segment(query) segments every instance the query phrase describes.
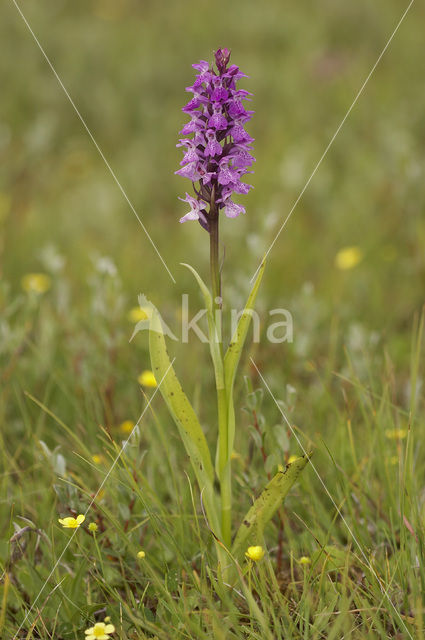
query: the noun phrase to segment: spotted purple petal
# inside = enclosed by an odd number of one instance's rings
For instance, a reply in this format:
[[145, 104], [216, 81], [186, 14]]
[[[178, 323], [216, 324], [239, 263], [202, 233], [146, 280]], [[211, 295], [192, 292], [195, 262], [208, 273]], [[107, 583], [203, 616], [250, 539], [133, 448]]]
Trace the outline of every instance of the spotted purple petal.
[[250, 143], [254, 140], [245, 130], [241, 123], [236, 123], [230, 131], [230, 133], [236, 143]]
[[206, 205], [202, 200], [198, 200], [191, 196], [190, 194], [186, 193], [186, 198], [179, 198], [181, 201], [189, 203], [190, 207], [190, 211], [181, 218], [180, 219], [181, 223], [185, 222], [189, 220], [197, 220], [201, 218], [206, 221], [205, 211]]
[[210, 156], [212, 157], [221, 155], [223, 149], [217, 140], [215, 132], [212, 130], [208, 130], [205, 135], [208, 141], [204, 152], [206, 156]]
[[211, 95], [211, 99], [213, 102], [217, 102], [221, 103], [225, 102], [228, 98], [229, 94], [228, 90], [223, 87], [219, 87], [215, 89], [214, 90]]
[[237, 172], [228, 166], [222, 166], [219, 170], [217, 179], [219, 184], [225, 186], [231, 183], [238, 181], [239, 176]]
[[228, 122], [226, 118], [223, 114], [219, 113], [214, 113], [210, 118], [208, 123], [209, 127], [219, 130], [223, 130], [228, 128]]
[[193, 182], [198, 181], [201, 176], [199, 169], [198, 162], [191, 162], [175, 172], [175, 174], [179, 175], [183, 177], [188, 178]]
[[230, 218], [234, 218], [238, 216], [240, 213], [244, 214], [245, 212], [245, 208], [241, 205], [235, 203], [230, 199], [228, 199], [225, 204], [224, 209], [225, 215]]

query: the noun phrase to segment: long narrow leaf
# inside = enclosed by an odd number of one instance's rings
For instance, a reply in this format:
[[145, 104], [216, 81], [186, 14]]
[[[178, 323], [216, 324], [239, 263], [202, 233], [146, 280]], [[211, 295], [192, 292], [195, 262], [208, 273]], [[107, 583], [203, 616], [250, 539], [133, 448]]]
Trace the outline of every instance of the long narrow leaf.
[[235, 415], [233, 399], [233, 392], [234, 382], [242, 351], [248, 331], [255, 302], [264, 271], [265, 265], [265, 260], [263, 260], [250, 293], [244, 310], [241, 316], [224, 358], [224, 374], [226, 390], [228, 402], [228, 451], [232, 453], [235, 434]]
[[265, 487], [245, 516], [235, 538], [232, 550], [233, 555], [240, 561], [247, 547], [251, 544], [256, 545], [261, 544], [264, 530], [265, 527], [284, 500], [289, 491], [309, 461], [311, 454], [299, 458], [292, 463], [288, 465], [284, 471], [279, 471]]
[[182, 388], [169, 359], [158, 311], [153, 307], [150, 319], [150, 329], [149, 336], [150, 354], [153, 371], [157, 380], [162, 380], [160, 391], [176, 424], [194, 470], [202, 494], [210, 524], [217, 536], [220, 531], [218, 513], [214, 503], [214, 471], [207, 442], [194, 410]]
[[207, 311], [207, 315], [209, 335], [209, 345], [214, 368], [216, 388], [217, 390], [218, 422], [219, 434], [216, 452], [215, 466], [217, 475], [220, 480], [222, 488], [226, 482], [225, 474], [231, 470], [227, 469], [229, 456], [228, 445], [228, 429], [227, 425], [228, 415], [228, 402], [225, 384], [223, 358], [221, 348], [221, 329], [217, 327], [212, 298], [211, 294], [201, 277], [194, 268], [190, 265], [183, 263], [181, 264], [188, 268], [195, 277], [203, 295]]
[[215, 372], [216, 386], [217, 389], [224, 389], [224, 373], [222, 357], [220, 351], [220, 343], [219, 336], [214, 316], [212, 296], [208, 288], [198, 273], [191, 265], [182, 262], [182, 265], [189, 269], [196, 279], [202, 293], [207, 311], [207, 317], [209, 333], [209, 344]]

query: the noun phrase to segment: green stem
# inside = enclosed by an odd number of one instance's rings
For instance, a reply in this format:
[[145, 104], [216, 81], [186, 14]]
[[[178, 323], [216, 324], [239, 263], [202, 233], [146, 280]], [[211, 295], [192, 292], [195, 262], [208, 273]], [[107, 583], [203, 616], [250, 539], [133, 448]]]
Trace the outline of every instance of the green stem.
[[209, 216], [210, 230], [210, 267], [212, 290], [214, 309], [221, 309], [221, 303], [216, 300], [221, 297], [221, 288], [219, 262], [219, 219], [218, 210], [212, 203]]
[[105, 578], [105, 573], [102, 556], [100, 550], [95, 532], [94, 531], [93, 536], [94, 542], [99, 560], [100, 565], [103, 578]]
[[[221, 506], [222, 541], [229, 549], [231, 544], [231, 504], [232, 500], [231, 487], [230, 454], [228, 450], [228, 408], [226, 391], [223, 380], [223, 388], [217, 387], [218, 419], [218, 474], [220, 482]], [[210, 232], [210, 265], [214, 318], [217, 329], [217, 338], [219, 342], [221, 356], [223, 360], [221, 280], [219, 262], [219, 214], [213, 198], [209, 214]]]
[[[222, 523], [223, 541], [227, 548], [231, 549], [231, 519], [232, 497], [231, 474], [231, 466], [230, 455], [227, 449], [227, 443], [226, 446], [226, 452], [227, 456], [225, 465], [224, 465], [220, 475], [221, 498], [222, 516]], [[227, 432], [227, 422], [226, 424], [226, 434]], [[225, 435], [227, 442], [227, 434], [226, 437]]]

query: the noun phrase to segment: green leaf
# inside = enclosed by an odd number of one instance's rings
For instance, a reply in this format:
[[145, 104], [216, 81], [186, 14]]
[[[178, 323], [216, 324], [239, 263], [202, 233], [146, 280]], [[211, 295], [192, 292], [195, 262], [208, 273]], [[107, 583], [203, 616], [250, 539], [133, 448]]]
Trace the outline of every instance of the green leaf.
[[279, 471], [265, 487], [248, 512], [245, 516], [235, 538], [232, 549], [232, 553], [237, 560], [241, 560], [248, 546], [261, 544], [265, 527], [282, 503], [291, 488], [309, 461], [311, 454], [299, 458], [292, 463], [288, 465], [284, 471]]
[[216, 325], [213, 308], [213, 303], [211, 293], [199, 274], [197, 272], [191, 265], [184, 263], [180, 263], [190, 270], [195, 277], [202, 293], [207, 311], [207, 318], [209, 334], [209, 342], [211, 355], [214, 367], [216, 384], [216, 389], [224, 389], [224, 375], [223, 362], [220, 350], [220, 333]]
[[251, 316], [264, 271], [265, 265], [265, 260], [263, 260], [250, 293], [244, 310], [241, 316], [224, 358], [224, 375], [228, 404], [228, 451], [230, 456], [233, 449], [234, 438], [235, 434], [235, 414], [233, 398], [233, 392], [234, 382], [242, 351], [246, 338], [251, 320]]
[[171, 364], [166, 347], [160, 317], [156, 308], [152, 305], [150, 321], [149, 341], [151, 362], [153, 371], [158, 382], [160, 391], [165, 401], [177, 427], [194, 470], [202, 495], [210, 525], [218, 536], [220, 532], [218, 513], [216, 506], [213, 487], [214, 477], [214, 471], [208, 446], [206, 439], [193, 408], [183, 390]]
[[195, 277], [203, 295], [207, 312], [207, 316], [209, 335], [209, 344], [214, 370], [217, 395], [218, 421], [218, 429], [219, 433], [216, 454], [215, 466], [217, 475], [219, 477], [222, 488], [229, 480], [228, 474], [230, 473], [229, 458], [230, 453], [227, 448], [228, 444], [228, 429], [227, 425], [228, 415], [228, 401], [225, 387], [224, 368], [222, 355], [221, 336], [221, 327], [217, 327], [212, 297], [210, 291], [194, 268], [188, 264], [182, 263], [182, 265], [188, 268]]

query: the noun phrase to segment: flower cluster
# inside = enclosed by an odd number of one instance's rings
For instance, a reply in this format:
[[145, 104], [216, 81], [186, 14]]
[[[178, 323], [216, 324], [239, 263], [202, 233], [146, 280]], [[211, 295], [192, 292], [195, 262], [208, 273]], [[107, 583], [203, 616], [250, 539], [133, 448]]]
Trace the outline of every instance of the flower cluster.
[[198, 220], [202, 227], [209, 231], [209, 215], [216, 215], [221, 208], [228, 217], [233, 218], [246, 211], [244, 207], [232, 201], [232, 194], [246, 194], [252, 186], [240, 181], [244, 174], [251, 173], [248, 169], [256, 159], [251, 155], [253, 138], [245, 131], [244, 125], [252, 116], [253, 111], [247, 111], [243, 104], [252, 94], [245, 90], [236, 89], [236, 81], [245, 76], [236, 65], [229, 65], [230, 51], [224, 48], [215, 52], [216, 71], [206, 60], [192, 66], [198, 71], [194, 84], [185, 89], [194, 96], [182, 109], [191, 119], [180, 132], [184, 136], [192, 136], [181, 138], [177, 147], [183, 147], [184, 156], [180, 164], [181, 168], [176, 173], [192, 181], [195, 193], [195, 197], [187, 193], [183, 200], [190, 205], [190, 211], [179, 221]]

